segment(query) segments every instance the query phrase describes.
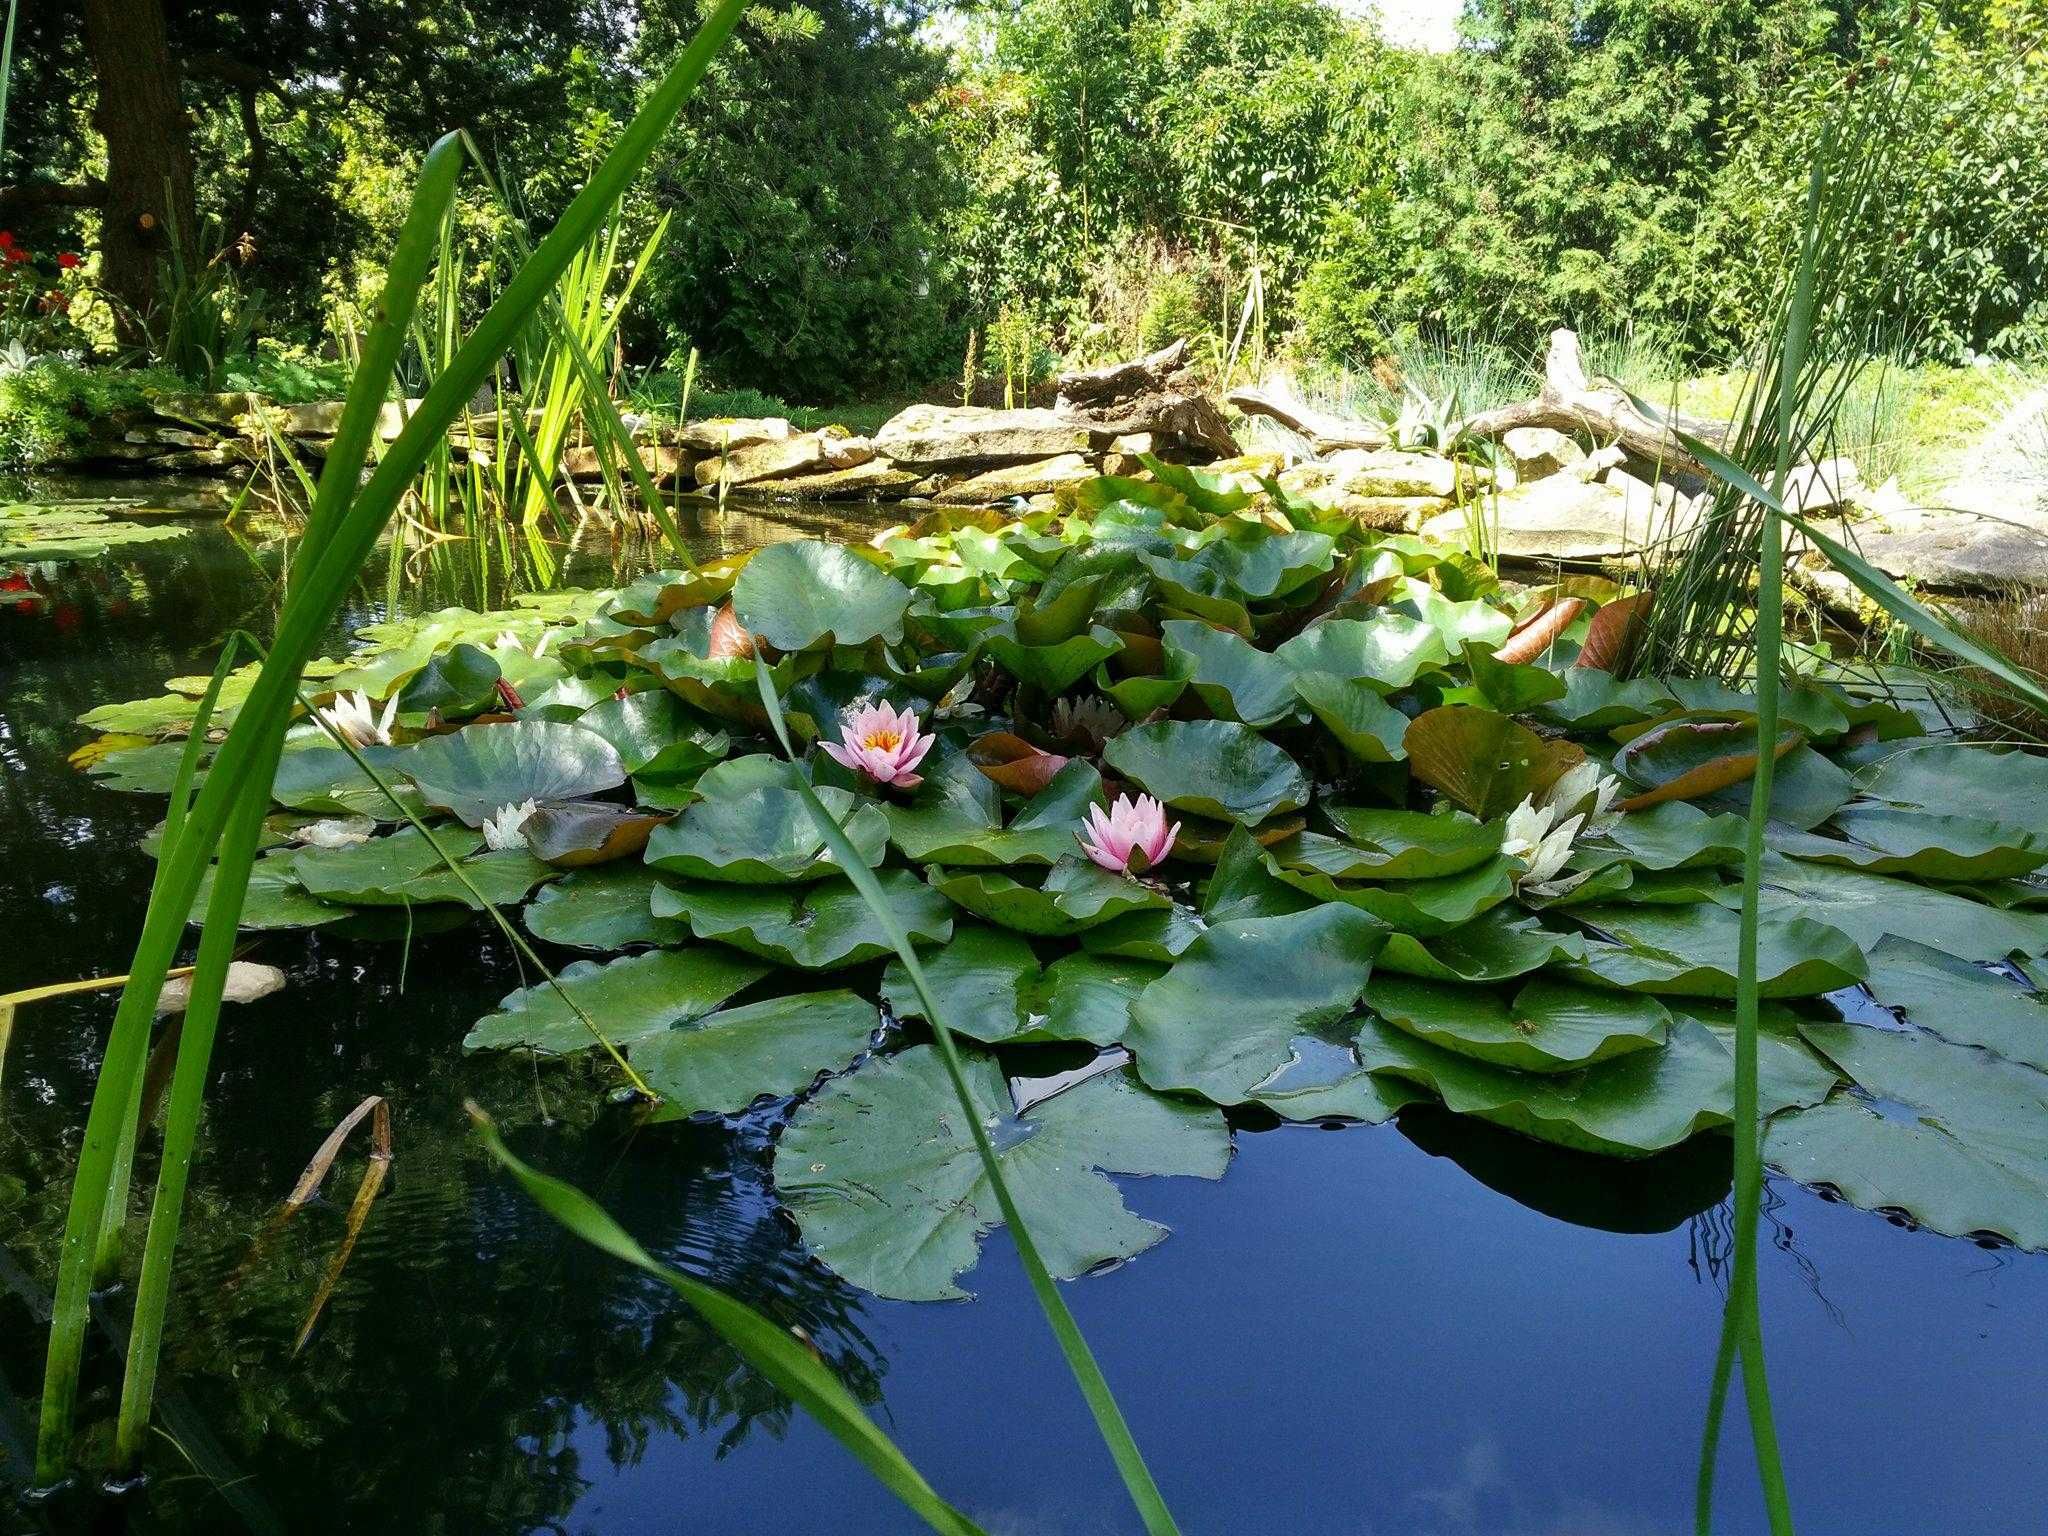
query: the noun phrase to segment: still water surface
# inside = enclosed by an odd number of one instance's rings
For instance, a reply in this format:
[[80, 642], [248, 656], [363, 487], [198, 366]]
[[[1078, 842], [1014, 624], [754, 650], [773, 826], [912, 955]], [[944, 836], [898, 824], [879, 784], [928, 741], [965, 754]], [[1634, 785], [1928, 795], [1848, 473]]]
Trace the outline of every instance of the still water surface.
[[[461, 1054], [461, 1034], [520, 979], [504, 943], [479, 924], [397, 945], [288, 934], [265, 938], [256, 957], [288, 969], [289, 987], [226, 1021], [194, 1189], [166, 1363], [172, 1431], [213, 1481], [165, 1439], [146, 1492], [119, 1505], [58, 1512], [18, 1504], [20, 1436], [42, 1363], [36, 1319], [111, 997], [43, 1004], [20, 1015], [0, 1093], [0, 1531], [575, 1533], [899, 1532], [913, 1523], [826, 1435], [792, 1413], [659, 1285], [568, 1240], [485, 1161], [467, 1130], [465, 1098], [492, 1109], [523, 1156], [594, 1191], [648, 1248], [806, 1330], [938, 1488], [998, 1534], [1078, 1536], [1138, 1529], [1004, 1238], [988, 1242], [967, 1304], [908, 1304], [868, 1298], [807, 1259], [777, 1208], [767, 1166], [775, 1114], [633, 1131], [590, 1070]], [[1726, 1143], [1710, 1138], [1641, 1166], [1571, 1156], [1435, 1111], [1377, 1129], [1240, 1128], [1225, 1181], [1126, 1181], [1129, 1204], [1175, 1234], [1139, 1260], [1067, 1291], [1185, 1530], [1417, 1536], [1650, 1536], [1686, 1532], [1728, 1248]], [[2048, 1531], [2048, 1260], [1907, 1231], [1780, 1181], [1770, 1188], [1762, 1284], [1770, 1362], [1799, 1528], [1811, 1536]], [[65, 765], [79, 710], [209, 669], [228, 628], [265, 628], [275, 607], [276, 540], [215, 526], [57, 577], [33, 601], [0, 610], [0, 991], [124, 968], [152, 865], [135, 847], [161, 802], [100, 791]], [[362, 1154], [345, 1153], [323, 1199], [258, 1250], [256, 1240], [327, 1129], [372, 1092], [394, 1107], [395, 1174], [316, 1333], [296, 1359], [293, 1338], [339, 1234]], [[447, 558], [367, 576], [340, 629], [404, 608], [478, 601], [473, 565]], [[1764, 1529], [1738, 1396], [1722, 1463], [1721, 1531]], [[814, 512], [698, 520], [703, 553], [833, 528]], [[646, 553], [597, 536], [564, 556], [561, 580], [610, 586], [646, 567]], [[111, 1418], [111, 1382], [99, 1380], [86, 1416]]]

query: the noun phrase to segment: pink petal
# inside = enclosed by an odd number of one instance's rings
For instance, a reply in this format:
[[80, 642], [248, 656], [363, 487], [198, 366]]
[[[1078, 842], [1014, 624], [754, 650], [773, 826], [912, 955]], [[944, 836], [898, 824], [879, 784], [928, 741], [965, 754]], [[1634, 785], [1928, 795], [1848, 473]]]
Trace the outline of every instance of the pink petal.
[[824, 752], [846, 768], [858, 771], [861, 766], [852, 751], [839, 743], [824, 742], [820, 744]]

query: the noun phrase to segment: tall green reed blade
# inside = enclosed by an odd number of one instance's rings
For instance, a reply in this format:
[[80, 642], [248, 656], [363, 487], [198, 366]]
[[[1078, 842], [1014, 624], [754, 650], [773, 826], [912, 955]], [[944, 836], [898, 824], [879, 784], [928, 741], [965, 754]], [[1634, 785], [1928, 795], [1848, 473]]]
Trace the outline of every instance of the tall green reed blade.
[[540, 306], [563, 269], [609, 214], [695, 87], [741, 13], [743, 0], [721, 0], [692, 43], [662, 79], [555, 227], [488, 310], [450, 366], [435, 383], [364, 485], [357, 482], [461, 166], [457, 141], [450, 135], [430, 149], [388, 272], [384, 295], [332, 445], [271, 649], [174, 845], [165, 849], [130, 973], [113, 1021], [81, 1148], [59, 1268], [38, 1434], [38, 1478], [55, 1483], [70, 1465], [74, 1416], [90, 1308], [95, 1244], [113, 1183], [123, 1118], [147, 1051], [149, 1021], [207, 866], [220, 846], [232, 809], [244, 796], [267, 795], [269, 757], [296, 703], [298, 679], [396, 507], [439, 439]]
[[822, 838], [881, 926], [911, 977], [984, 1168], [1034, 1292], [1136, 1508], [1151, 1536], [1177, 1536], [1178, 1530], [1103, 1373], [1043, 1261], [1006, 1181], [998, 1156], [969, 1089], [955, 1039], [929, 987], [925, 972], [907, 933], [873, 875], [815, 793], [799, 765], [768, 666], [756, 666], [758, 690], [775, 735], [793, 764], [792, 780]]
[[528, 1166], [505, 1147], [489, 1117], [473, 1104], [468, 1107], [484, 1146], [550, 1216], [583, 1241], [663, 1281], [780, 1390], [810, 1414], [933, 1530], [952, 1536], [984, 1536], [979, 1526], [939, 1496], [899, 1449], [867, 1415], [836, 1375], [786, 1330], [736, 1298], [658, 1262], [593, 1201], [572, 1186]]
[[19, 0], [9, 0], [4, 38], [0, 38], [0, 156], [4, 156], [6, 119]]

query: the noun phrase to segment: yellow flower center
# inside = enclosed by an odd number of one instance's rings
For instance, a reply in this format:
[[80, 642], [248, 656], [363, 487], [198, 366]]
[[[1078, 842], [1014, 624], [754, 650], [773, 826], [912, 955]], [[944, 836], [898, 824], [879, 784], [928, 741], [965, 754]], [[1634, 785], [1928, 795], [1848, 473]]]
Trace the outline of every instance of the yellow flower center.
[[878, 730], [866, 736], [863, 743], [867, 747], [887, 752], [893, 752], [901, 745], [902, 737], [896, 731]]

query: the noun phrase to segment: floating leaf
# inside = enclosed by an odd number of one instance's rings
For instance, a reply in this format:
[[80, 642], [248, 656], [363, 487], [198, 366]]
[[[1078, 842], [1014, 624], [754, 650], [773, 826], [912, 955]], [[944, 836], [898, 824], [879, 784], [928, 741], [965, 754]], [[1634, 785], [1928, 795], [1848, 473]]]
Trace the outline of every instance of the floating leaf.
[[1444, 703], [1472, 703], [1514, 716], [1564, 697], [1567, 691], [1564, 675], [1537, 665], [1513, 663], [1496, 656], [1488, 646], [1471, 640], [1462, 647], [1462, 659], [1471, 684], [1444, 691]]
[[[976, 1263], [980, 1238], [998, 1224], [998, 1205], [936, 1048], [921, 1045], [895, 1056], [872, 1059], [800, 1105], [778, 1141], [774, 1165], [776, 1188], [812, 1251], [840, 1276], [879, 1295], [914, 1300], [962, 1297], [955, 1278]], [[998, 1148], [1009, 1188], [1050, 1273], [1067, 1279], [1144, 1251], [1166, 1236], [1166, 1228], [1132, 1215], [1106, 1174], [1221, 1176], [1227, 1165], [1231, 1139], [1220, 1113], [1151, 1094], [1123, 1068], [1088, 1079], [1017, 1116], [1000, 1066], [990, 1056], [968, 1052], [963, 1063], [970, 1093]]]
[[553, 983], [545, 982], [507, 994], [496, 1012], [480, 1020], [463, 1040], [466, 1051], [523, 1047], [556, 1055], [596, 1048], [598, 1042], [576, 1010], [581, 1008], [614, 1045], [626, 1048], [712, 1011], [732, 996], [768, 973], [769, 967], [708, 945], [686, 950], [657, 950], [603, 962], [577, 961], [564, 968]]
[[991, 731], [977, 738], [968, 748], [967, 757], [983, 775], [1001, 788], [1018, 794], [1035, 795], [1046, 789], [1071, 759], [1042, 750], [1010, 731]]
[[1981, 1051], [1928, 1037], [1839, 1023], [1805, 1022], [1801, 1034], [1852, 1078], [1869, 1100], [1846, 1094], [1774, 1119], [1765, 1130], [1765, 1160], [1802, 1182], [1829, 1185], [1866, 1210], [1902, 1210], [1923, 1226], [1951, 1236], [1994, 1233], [2030, 1249], [2048, 1249], [2048, 1075]]
[[[1081, 1039], [1103, 1047], [1119, 1043], [1128, 1031], [1130, 1005], [1147, 984], [1163, 973], [1160, 965], [1142, 960], [1081, 953], [1065, 955], [1041, 969], [1029, 941], [1010, 931], [969, 925], [956, 929], [950, 942], [924, 961], [926, 980], [953, 1033], [991, 1044]], [[925, 1018], [924, 1006], [900, 961], [892, 961], [882, 981], [882, 996], [898, 1018]]]
[[1902, 807], [1947, 815], [1961, 815], [2031, 827], [2048, 826], [2048, 758], [2019, 748], [1949, 742], [1929, 742], [1898, 750], [1855, 774], [1856, 787], [1866, 796]]
[[994, 870], [929, 870], [932, 887], [976, 916], [1018, 932], [1041, 936], [1068, 936], [1132, 912], [1171, 907], [1171, 898], [1153, 887], [1103, 869], [1078, 857], [1065, 856], [1046, 873], [1042, 885], [1032, 885]]
[[583, 712], [573, 723], [602, 737], [616, 750], [623, 768], [637, 781], [692, 784], [703, 771], [727, 755], [731, 737], [705, 722], [673, 694], [657, 688], [599, 701]]
[[1311, 673], [1294, 677], [1295, 694], [1344, 750], [1362, 762], [1390, 762], [1402, 760], [1407, 755], [1403, 740], [1410, 718], [1386, 702], [1372, 684], [1322, 673]]
[[636, 945], [673, 945], [688, 940], [688, 925], [653, 915], [650, 904], [653, 891], [662, 882], [642, 864], [633, 863], [578, 870], [543, 887], [525, 910], [525, 925], [535, 937], [564, 946], [613, 951]]
[[[1613, 986], [1661, 995], [1732, 998], [1735, 992], [1739, 921], [1736, 913], [1711, 902], [1677, 906], [1596, 906], [1574, 909], [1573, 917], [1620, 940], [1616, 945], [1590, 945], [1584, 972]], [[1812, 918], [1766, 913], [1760, 921], [1757, 944], [1759, 995], [1766, 998], [1815, 996], [1861, 982], [1867, 969], [1863, 953], [1845, 932]]]
[[[659, 885], [650, 899], [655, 917], [686, 919], [697, 938], [716, 940], [779, 962], [809, 969], [841, 968], [879, 958], [894, 948], [888, 931], [850, 882], [842, 878], [794, 886], [755, 886], [705, 882]], [[897, 918], [915, 942], [944, 942], [951, 933], [952, 907], [906, 870], [879, 871], [877, 878]]]
[[989, 633], [981, 643], [989, 656], [1021, 682], [1049, 694], [1061, 693], [1122, 649], [1123, 641], [1111, 630], [1098, 625], [1087, 632], [1053, 644], [1032, 646], [1000, 631]]
[[1101, 794], [1100, 778], [1091, 764], [1072, 760], [1004, 826], [1001, 820], [1002, 800], [993, 782], [961, 754], [935, 755], [937, 761], [908, 804], [885, 804], [892, 842], [912, 862], [969, 867], [1054, 863], [1077, 850], [1076, 832], [1088, 808]]
[[1545, 929], [1539, 919], [1496, 906], [1464, 925], [1424, 939], [1407, 933], [1392, 933], [1377, 963], [1378, 970], [1444, 982], [1489, 982], [1506, 980], [1557, 963], [1583, 962], [1586, 952], [1582, 936]]
[[1428, 813], [1336, 803], [1321, 806], [1322, 812], [1344, 837], [1351, 849], [1340, 869], [1324, 861], [1316, 866], [1337, 878], [1389, 880], [1434, 879], [1460, 873], [1490, 862], [1500, 850], [1504, 830], [1500, 822], [1482, 822], [1460, 812]]
[[762, 1096], [781, 1097], [803, 1090], [824, 1073], [844, 1070], [866, 1051], [880, 1020], [873, 1004], [848, 991], [837, 990], [780, 997], [700, 1016], [635, 1042], [630, 1052], [634, 1068], [663, 1099], [664, 1118], [694, 1113], [737, 1114]]
[[[726, 790], [722, 779], [720, 792], [695, 802], [672, 821], [652, 831], [644, 858], [651, 867], [688, 878], [745, 884], [790, 883], [820, 879], [840, 871], [798, 792], [772, 782], [737, 792]], [[888, 843], [888, 821], [878, 806], [841, 789], [821, 787], [817, 794], [869, 868], [880, 864]]]
[[1299, 675], [1323, 674], [1368, 683], [1387, 694], [1410, 686], [1422, 671], [1448, 663], [1449, 652], [1440, 633], [1432, 624], [1388, 611], [1367, 619], [1324, 619], [1278, 647], [1274, 656]]
[[1903, 937], [1888, 936], [1870, 950], [1869, 990], [1879, 1003], [1903, 1010], [1910, 1022], [1957, 1044], [1980, 1046], [2016, 1062], [2048, 1070], [2048, 998], [2012, 979]]
[[1601, 836], [1619, 847], [1625, 860], [1637, 869], [1655, 871], [1735, 866], [1742, 861], [1746, 834], [1744, 818], [1730, 813], [1710, 814], [1684, 801], [1676, 800], [1622, 815]]
[[437, 712], [444, 717], [464, 717], [478, 713], [498, 701], [497, 686], [502, 676], [500, 666], [487, 651], [468, 643], [459, 643], [435, 655], [406, 683], [398, 695], [401, 713], [415, 715]]
[[[1537, 662], [1573, 622], [1586, 604], [1579, 597], [1562, 597], [1548, 602], [1534, 613], [1519, 621], [1495, 654], [1498, 663], [1519, 666]], [[1563, 696], [1563, 685], [1560, 679], [1558, 696]]]
[[1410, 723], [1404, 738], [1412, 775], [1484, 821], [1504, 816], [1525, 799], [1546, 791], [1561, 775], [1585, 757], [1583, 751], [1567, 741], [1544, 738], [1496, 711], [1466, 706], [1445, 706], [1427, 711]]
[[576, 799], [609, 790], [625, 782], [625, 771], [612, 745], [593, 732], [559, 722], [524, 720], [501, 724], [474, 725], [415, 744], [399, 764], [429, 804], [452, 813], [469, 826], [477, 827], [505, 806]]
[[[1321, 1066], [1312, 1107], [1302, 1109], [1304, 1119], [1343, 1115], [1371, 1122], [1383, 1121], [1404, 1099], [1384, 1093], [1353, 1060], [1347, 1070], [1329, 1071], [1328, 1046], [1342, 1053], [1350, 1031], [1337, 1027], [1357, 1005], [1386, 934], [1370, 920], [1341, 906], [1323, 906], [1288, 915], [1234, 919], [1215, 924], [1190, 945], [1167, 974], [1149, 985], [1132, 1008], [1128, 1043], [1144, 1080], [1156, 1088], [1199, 1093], [1222, 1105], [1266, 1101], [1261, 1091], [1283, 1081], [1295, 1061], [1315, 1058]], [[1287, 1115], [1285, 1101], [1268, 1105]]]
[[744, 628], [785, 652], [802, 651], [827, 643], [856, 647], [878, 638], [892, 644], [902, 639], [903, 619], [911, 597], [909, 589], [860, 555], [840, 545], [811, 540], [776, 543], [758, 551], [739, 574], [732, 591], [733, 608]]
[[[304, 848], [292, 855], [292, 872], [309, 893], [323, 900], [346, 905], [401, 906], [458, 903], [479, 909], [479, 901], [417, 828], [407, 827], [392, 834], [337, 848]], [[521, 848], [485, 852], [481, 833], [443, 825], [435, 830], [435, 839], [485, 900], [496, 906], [511, 906], [557, 873]]]
[[1310, 789], [1300, 768], [1283, 750], [1240, 723], [1222, 721], [1167, 721], [1132, 728], [1111, 740], [1105, 748], [1104, 763], [1171, 807], [1252, 827], [1275, 813], [1300, 809], [1308, 803]]
[[2015, 952], [2033, 955], [2048, 952], [2048, 914], [1998, 909], [1965, 896], [1886, 876], [1788, 858], [1774, 852], [1765, 854], [1761, 897], [1766, 912], [1810, 916], [1844, 932], [1867, 951], [1889, 934], [1927, 944], [1963, 960], [1997, 960]]
[[540, 807], [525, 818], [520, 829], [530, 852], [544, 862], [560, 869], [607, 863], [638, 855], [645, 847], [651, 832], [667, 818], [607, 802], [571, 802]]
[[[1701, 1131], [1728, 1126], [1732, 1122], [1734, 1061], [1731, 1050], [1697, 1020], [1675, 1017], [1663, 1048], [1638, 1051], [1567, 1073], [1535, 1074], [1492, 1065], [1430, 1044], [1378, 1020], [1369, 1020], [1358, 1036], [1357, 1050], [1369, 1069], [1432, 1089], [1454, 1113], [1471, 1115], [1550, 1143], [1611, 1156], [1638, 1157], [1675, 1146]], [[1760, 1086], [1763, 1111], [1769, 1113], [1800, 1101], [1768, 1077]]]
[[1290, 869], [1269, 858], [1269, 866], [1280, 880], [1326, 902], [1340, 902], [1367, 913], [1395, 931], [1425, 936], [1443, 933], [1506, 901], [1513, 891], [1513, 875], [1521, 866], [1506, 855], [1496, 855], [1488, 862], [1442, 878], [1386, 882], [1338, 880], [1312, 870]]
[[[1656, 727], [1632, 739], [1615, 757], [1616, 770], [1637, 784], [1648, 786], [1643, 792], [1619, 801], [1619, 808], [1630, 813], [1668, 801], [1699, 799], [1737, 784], [1746, 784], [1755, 774], [1760, 755], [1755, 719], [1743, 720], [1681, 718]], [[1804, 733], [1793, 727], [1781, 733], [1772, 754], [1775, 761], [1805, 742]]]
[[390, 787], [390, 794], [344, 750], [336, 747], [316, 746], [287, 751], [280, 757], [271, 794], [280, 804], [299, 810], [329, 815], [361, 815], [387, 822], [405, 820], [407, 810], [424, 817], [430, 810], [418, 789], [404, 778], [400, 770], [413, 749], [373, 746], [361, 749], [362, 757]]
[[[297, 849], [279, 848], [266, 854], [253, 863], [239, 923], [242, 930], [263, 931], [324, 926], [350, 916], [348, 908], [318, 900], [300, 884], [294, 866]], [[209, 866], [202, 878], [188, 921], [201, 924], [211, 897], [214, 866]]]
[[1594, 614], [1579, 654], [1573, 664], [1575, 668], [1617, 673], [1635, 650], [1648, 619], [1653, 600], [1653, 593], [1639, 592], [1628, 597], [1604, 604]]
[[1875, 873], [1907, 875], [1917, 879], [1956, 882], [1988, 881], [2024, 876], [2048, 862], [2048, 841], [2023, 827], [2004, 822], [1904, 809], [1888, 805], [1852, 804], [1835, 813], [1830, 826], [1852, 841], [1794, 833], [1776, 837], [1772, 845], [1792, 857], [1854, 867]]
[[1366, 991], [1366, 1003], [1381, 1017], [1421, 1039], [1451, 1051], [1500, 1066], [1538, 1073], [1558, 1073], [1664, 1044], [1670, 1015], [1663, 1005], [1648, 997], [1585, 987], [1540, 976], [1522, 986], [1512, 999], [1497, 988], [1450, 985], [1381, 973], [1374, 976]]
[[1257, 727], [1271, 726], [1296, 714], [1295, 673], [1277, 654], [1259, 649], [1234, 632], [1191, 620], [1170, 620], [1160, 627], [1169, 663], [1187, 672], [1194, 690], [1215, 717]]

